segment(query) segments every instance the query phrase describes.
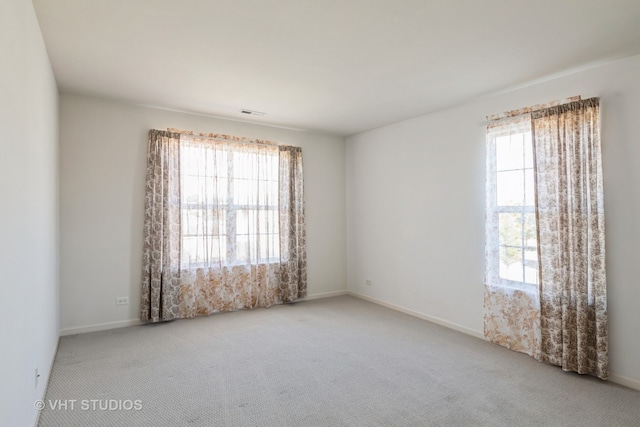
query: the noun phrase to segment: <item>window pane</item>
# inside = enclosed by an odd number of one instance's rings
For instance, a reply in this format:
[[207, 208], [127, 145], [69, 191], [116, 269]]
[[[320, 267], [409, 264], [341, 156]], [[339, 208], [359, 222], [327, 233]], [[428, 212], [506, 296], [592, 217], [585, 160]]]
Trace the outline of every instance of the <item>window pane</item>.
[[277, 206], [278, 202], [278, 183], [275, 181], [258, 181], [258, 203], [262, 206]]
[[525, 184], [524, 188], [525, 194], [525, 205], [530, 206], [535, 206], [534, 178], [534, 173], [533, 169], [524, 170], [524, 174]]
[[197, 252], [197, 237], [182, 237], [182, 247], [181, 249], [182, 253], [181, 255], [183, 260], [187, 262], [196, 262]]
[[536, 218], [534, 213], [528, 213], [524, 215], [524, 241], [525, 246], [529, 248], [537, 248], [537, 241], [536, 222]]
[[226, 150], [221, 150], [217, 149], [212, 151], [212, 155], [215, 159], [215, 175], [218, 177], [225, 178], [225, 182], [228, 175], [228, 154]]
[[501, 278], [514, 281], [522, 282], [523, 280], [522, 250], [518, 248], [500, 246], [500, 264], [499, 269]]
[[270, 226], [268, 231], [271, 233], [279, 234], [280, 232], [280, 212], [277, 210], [273, 210], [269, 211], [269, 222]]
[[185, 235], [198, 235], [202, 236], [204, 235], [215, 236], [225, 232], [225, 212], [211, 209], [184, 209], [182, 212], [182, 233]]
[[262, 210], [258, 212], [258, 224], [257, 233], [278, 233], [279, 227], [279, 223], [278, 212], [275, 210]]
[[181, 191], [182, 195], [182, 199], [183, 203], [194, 204], [199, 203], [200, 199], [200, 190], [199, 179], [195, 176], [190, 176], [188, 175], [183, 177]]
[[233, 159], [234, 163], [233, 168], [233, 175], [235, 179], [250, 179], [254, 178], [255, 170], [257, 166], [256, 160], [257, 156], [255, 154], [246, 152], [239, 152], [237, 151], [233, 153]]
[[257, 205], [257, 181], [242, 179], [234, 179], [233, 183], [234, 189], [234, 203], [238, 205]]
[[184, 174], [191, 175], [195, 175], [211, 177], [228, 177], [228, 156], [225, 150], [218, 149], [209, 145], [196, 142], [189, 142], [181, 144], [181, 168]]
[[214, 182], [214, 194], [212, 198], [207, 199], [209, 203], [226, 204], [228, 203], [228, 182], [227, 178], [222, 178], [218, 177]]
[[277, 184], [279, 170], [278, 165], [278, 160], [279, 160], [277, 155], [270, 154], [265, 156], [261, 157], [261, 161], [260, 166], [261, 167], [259, 175], [260, 179], [275, 181]]
[[219, 211], [211, 209], [206, 211], [206, 222], [204, 222], [204, 234], [213, 236], [217, 236], [225, 233], [224, 222], [224, 211]]
[[260, 234], [258, 237], [259, 250], [260, 260], [264, 262], [270, 260], [279, 258], [279, 238], [277, 234]]
[[270, 254], [271, 258], [274, 258], [278, 259], [280, 255], [280, 246], [279, 235], [277, 234], [273, 234], [273, 238], [269, 240], [270, 248]]
[[270, 241], [274, 236], [267, 234], [260, 234], [258, 236], [259, 256], [260, 260], [267, 260], [271, 257], [270, 248]]
[[200, 217], [201, 211], [196, 209], [186, 209], [182, 211], [181, 226], [182, 224], [182, 235], [198, 235], [198, 226], [200, 222]]
[[247, 211], [245, 210], [237, 210], [236, 213], [236, 227], [235, 232], [239, 235], [247, 235], [249, 232], [249, 227]]
[[524, 266], [525, 282], [533, 284], [538, 284], [538, 258], [537, 249], [530, 250], [525, 250], [524, 254], [525, 254]]
[[256, 212], [257, 219], [256, 226], [256, 233], [264, 234], [262, 233], [268, 233], [267, 226], [268, 228], [268, 211], [262, 210]]
[[202, 238], [196, 236], [192, 237], [186, 237], [182, 239], [182, 255], [183, 259], [190, 263], [204, 262], [204, 249], [203, 242]]
[[226, 203], [227, 193], [227, 179], [203, 176], [187, 175], [183, 177], [182, 186], [182, 199], [184, 204], [203, 204]]
[[248, 236], [249, 248], [249, 260], [252, 262], [256, 262], [258, 259], [258, 240], [259, 236], [254, 234], [255, 235], [250, 235]]
[[208, 246], [206, 256], [207, 261], [211, 262], [214, 261], [218, 261], [220, 258], [220, 254], [225, 252], [221, 252], [221, 242], [220, 237], [215, 237], [204, 240]]
[[239, 235], [253, 235], [256, 233], [257, 219], [257, 212], [254, 210], [238, 210], [236, 213], [236, 233]]
[[533, 153], [532, 136], [530, 132], [524, 133], [524, 168], [533, 168]]
[[249, 236], [245, 235], [236, 235], [236, 261], [243, 262], [249, 262]]
[[499, 213], [499, 228], [500, 244], [502, 245], [515, 246], [522, 247], [523, 218], [521, 213]]
[[196, 146], [192, 146], [188, 143], [181, 143], [180, 156], [181, 170], [187, 174], [192, 173], [197, 173], [198, 166], [200, 159], [200, 154], [201, 150]]
[[510, 170], [523, 168], [524, 156], [523, 148], [524, 148], [522, 133], [509, 135], [496, 138], [496, 166], [498, 171]]
[[524, 173], [521, 169], [520, 171], [498, 172], [497, 175], [497, 206], [522, 206], [524, 199], [523, 195], [524, 187]]
[[220, 254], [224, 254], [226, 250], [225, 245], [226, 236], [218, 236], [214, 237], [208, 236], [191, 236], [182, 238], [182, 259], [187, 263], [199, 263], [218, 262], [220, 259]]

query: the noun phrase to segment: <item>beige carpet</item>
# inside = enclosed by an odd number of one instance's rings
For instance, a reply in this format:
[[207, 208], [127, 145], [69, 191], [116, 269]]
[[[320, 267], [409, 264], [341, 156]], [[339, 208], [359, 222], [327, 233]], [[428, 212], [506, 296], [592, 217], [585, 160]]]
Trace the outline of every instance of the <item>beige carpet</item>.
[[[63, 337], [57, 354], [39, 426], [449, 426], [640, 426], [640, 392], [592, 378], [571, 374], [487, 342], [351, 297], [346, 296], [228, 314]], [[66, 409], [51, 406], [65, 402]]]

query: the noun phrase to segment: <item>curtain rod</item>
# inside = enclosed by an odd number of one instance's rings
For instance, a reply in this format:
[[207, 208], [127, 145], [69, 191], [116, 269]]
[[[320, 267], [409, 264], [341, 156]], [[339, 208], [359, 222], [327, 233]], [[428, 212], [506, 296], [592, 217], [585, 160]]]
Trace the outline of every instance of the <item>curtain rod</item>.
[[167, 128], [165, 132], [175, 133], [195, 138], [200, 138], [220, 140], [233, 142], [247, 144], [261, 144], [265, 145], [286, 147], [287, 145], [282, 144], [269, 140], [255, 139], [224, 134], [204, 133], [200, 133], [196, 134], [195, 132], [174, 128]]
[[545, 104], [540, 104], [529, 107], [513, 110], [500, 114], [486, 116], [486, 120], [479, 125], [484, 126], [491, 124], [498, 123], [527, 115], [540, 110], [581, 100], [581, 96], [577, 95], [560, 100], [553, 101]]

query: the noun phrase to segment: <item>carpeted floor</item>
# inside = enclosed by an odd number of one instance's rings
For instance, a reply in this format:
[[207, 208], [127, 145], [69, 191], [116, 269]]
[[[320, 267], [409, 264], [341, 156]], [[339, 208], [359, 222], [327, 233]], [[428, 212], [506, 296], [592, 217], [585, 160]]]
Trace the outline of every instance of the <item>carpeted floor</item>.
[[221, 315], [63, 337], [60, 342], [39, 424], [46, 426], [496, 426], [640, 426], [640, 392], [592, 378], [569, 373], [492, 344], [350, 296], [346, 296]]

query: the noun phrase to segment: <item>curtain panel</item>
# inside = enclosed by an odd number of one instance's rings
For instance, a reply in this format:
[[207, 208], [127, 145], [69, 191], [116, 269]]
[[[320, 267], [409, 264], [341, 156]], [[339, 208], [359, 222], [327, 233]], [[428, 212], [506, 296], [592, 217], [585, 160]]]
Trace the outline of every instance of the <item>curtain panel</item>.
[[608, 378], [608, 351], [603, 184], [599, 122], [599, 98], [591, 98], [532, 112], [532, 132], [534, 144], [540, 286], [541, 344], [541, 360], [560, 366], [565, 370], [594, 375], [603, 379]]
[[141, 295], [141, 320], [147, 322], [157, 322], [161, 320], [170, 320], [180, 317], [180, 215], [180, 134], [151, 130], [149, 134], [147, 157], [145, 197], [145, 209], [143, 251], [143, 271]]
[[141, 310], [141, 319], [146, 323], [211, 314], [217, 312], [268, 306], [293, 301], [306, 295], [306, 253], [302, 157], [301, 148], [259, 142], [223, 135], [213, 136], [151, 130], [149, 134], [145, 212], [145, 236]]
[[281, 265], [279, 283], [279, 294], [282, 302], [290, 302], [305, 296], [307, 291], [306, 252], [306, 239], [303, 189], [302, 164], [302, 152], [299, 147], [287, 146], [279, 146], [279, 194], [280, 206], [279, 215], [280, 237], [280, 251], [283, 255], [280, 260]]

